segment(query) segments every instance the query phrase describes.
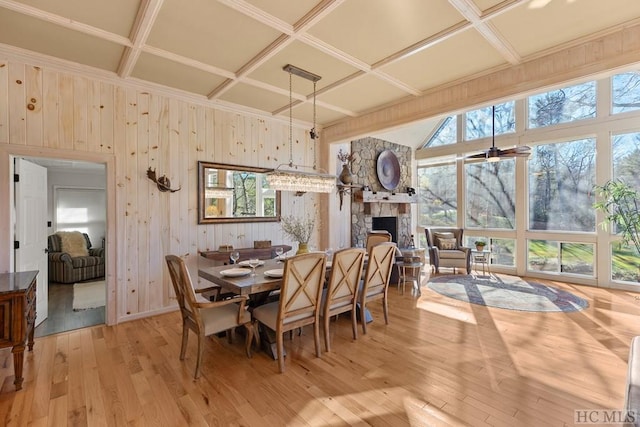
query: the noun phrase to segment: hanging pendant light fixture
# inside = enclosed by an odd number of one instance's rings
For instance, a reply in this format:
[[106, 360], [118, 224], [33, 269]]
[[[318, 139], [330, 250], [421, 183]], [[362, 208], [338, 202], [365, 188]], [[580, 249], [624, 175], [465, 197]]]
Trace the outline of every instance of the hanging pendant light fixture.
[[[320, 172], [316, 165], [316, 140], [319, 136], [316, 130], [316, 83], [321, 77], [289, 64], [282, 68], [289, 74], [289, 163], [280, 165], [271, 172], [266, 174], [269, 185], [273, 190], [288, 191], [292, 191], [301, 194], [307, 192], [328, 193], [334, 190], [336, 185], [336, 176]], [[313, 126], [309, 133], [313, 143], [314, 157], [313, 172], [300, 172], [297, 168], [310, 168], [307, 166], [293, 164], [292, 133], [293, 124], [292, 117], [292, 74], [312, 81], [314, 85], [313, 94]], [[287, 167], [290, 169], [282, 169], [282, 167]]]

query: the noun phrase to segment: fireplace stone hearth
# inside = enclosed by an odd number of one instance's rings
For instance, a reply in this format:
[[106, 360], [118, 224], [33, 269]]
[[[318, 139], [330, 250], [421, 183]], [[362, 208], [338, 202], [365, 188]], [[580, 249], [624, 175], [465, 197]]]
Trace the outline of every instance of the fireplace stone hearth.
[[[407, 187], [411, 187], [412, 148], [371, 137], [351, 141], [351, 151], [359, 161], [353, 163], [351, 171], [354, 177], [354, 182], [367, 186], [373, 191], [386, 191], [378, 180], [376, 164], [378, 155], [385, 150], [390, 150], [394, 152], [400, 164], [400, 179], [396, 192], [405, 192]], [[412, 233], [411, 226], [411, 209], [405, 209], [402, 203], [365, 203], [352, 200], [351, 209], [351, 245], [364, 247], [367, 233], [372, 229], [372, 217], [397, 217], [397, 238], [399, 246], [403, 246]]]

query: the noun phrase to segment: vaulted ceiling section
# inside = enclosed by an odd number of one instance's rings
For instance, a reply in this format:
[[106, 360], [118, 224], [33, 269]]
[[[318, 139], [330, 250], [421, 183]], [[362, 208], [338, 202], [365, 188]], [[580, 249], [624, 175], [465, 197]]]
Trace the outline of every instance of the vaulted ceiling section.
[[[289, 76], [282, 68], [289, 63], [323, 77], [317, 83], [316, 104], [317, 122], [324, 127], [323, 139], [330, 141], [414, 122], [450, 111], [550, 85], [565, 79], [582, 77], [640, 62], [640, 1], [632, 0], [235, 0], [0, 0], [0, 54], [24, 56], [102, 77], [120, 79], [243, 112], [289, 117]], [[313, 119], [313, 82], [294, 76], [292, 84], [294, 119], [311, 123]]]

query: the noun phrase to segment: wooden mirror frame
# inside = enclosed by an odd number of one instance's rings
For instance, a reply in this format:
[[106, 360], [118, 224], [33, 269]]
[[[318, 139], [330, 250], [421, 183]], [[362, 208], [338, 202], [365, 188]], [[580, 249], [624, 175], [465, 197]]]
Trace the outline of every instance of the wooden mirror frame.
[[[265, 174], [272, 169], [244, 166], [198, 161], [198, 224], [233, 223], [264, 222], [279, 222], [281, 218], [281, 192], [275, 189], [275, 215], [266, 217], [254, 215], [242, 216], [206, 216], [206, 207], [214, 205], [207, 205], [205, 198], [205, 194], [207, 179], [207, 171], [211, 169], [234, 172], [240, 172], [258, 174]], [[234, 188], [234, 197], [237, 192]], [[221, 200], [222, 198], [216, 199]]]

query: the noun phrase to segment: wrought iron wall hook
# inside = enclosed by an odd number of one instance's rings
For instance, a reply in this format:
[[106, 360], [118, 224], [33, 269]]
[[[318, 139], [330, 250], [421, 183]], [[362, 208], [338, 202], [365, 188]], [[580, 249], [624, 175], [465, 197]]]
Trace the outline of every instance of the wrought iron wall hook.
[[171, 192], [175, 192], [179, 191], [182, 187], [175, 189], [169, 188], [171, 187], [171, 183], [169, 179], [165, 174], [158, 178], [157, 179], [155, 169], [152, 170], [150, 166], [147, 171], [147, 177], [155, 183], [157, 184], [159, 191], [164, 192], [168, 191]]

